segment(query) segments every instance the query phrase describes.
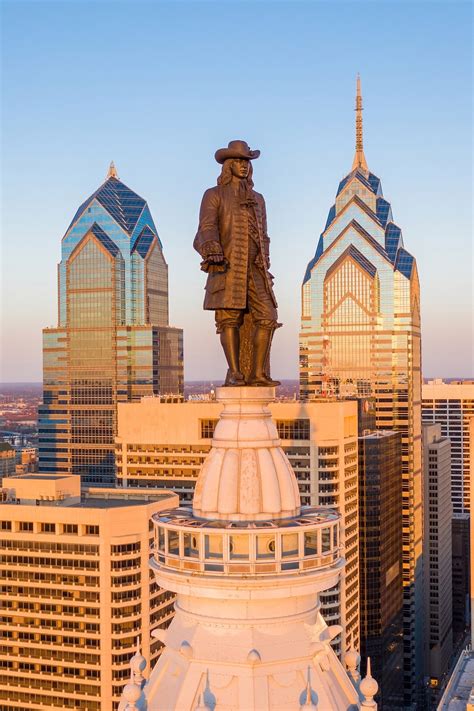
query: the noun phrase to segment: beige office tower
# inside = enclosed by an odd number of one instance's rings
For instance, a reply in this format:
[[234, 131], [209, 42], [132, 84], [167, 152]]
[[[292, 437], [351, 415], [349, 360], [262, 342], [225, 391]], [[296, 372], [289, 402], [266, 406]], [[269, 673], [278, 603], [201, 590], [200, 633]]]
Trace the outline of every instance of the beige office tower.
[[0, 630], [0, 708], [4, 711], [79, 709], [86, 711], [113, 711], [129, 674], [129, 662], [140, 639], [142, 653], [153, 665], [161, 652], [161, 643], [150, 636], [150, 628], [167, 626], [172, 618], [174, 595], [159, 588], [150, 573], [150, 516], [179, 502], [171, 492], [98, 489], [86, 489], [81, 496], [79, 475], [26, 475], [3, 479], [0, 521], [2, 558], [0, 565], [0, 596], [2, 611]]
[[[349, 401], [304, 403], [296, 402], [272, 402], [269, 406], [277, 427], [282, 447], [291, 464], [296, 476], [303, 505], [336, 507], [341, 514], [343, 523], [341, 531], [345, 547], [346, 570], [336, 588], [321, 593], [322, 613], [328, 624], [341, 624], [344, 630], [333, 639], [333, 648], [340, 653], [352, 647], [359, 648], [359, 618], [358, 607], [359, 585], [358, 556], [358, 477], [357, 444], [357, 402]], [[118, 404], [118, 435], [116, 441], [117, 476], [119, 485], [137, 487], [151, 486], [170, 489], [178, 493], [182, 504], [190, 504], [200, 469], [210, 449], [214, 430], [223, 406], [216, 401], [175, 403], [162, 403], [159, 398], [144, 398], [140, 403]]]
[[362, 145], [362, 100], [358, 81], [356, 112], [356, 150], [351, 172], [340, 182], [335, 203], [330, 209], [326, 225], [320, 237], [314, 258], [308, 264], [302, 287], [302, 320], [300, 342], [300, 392], [302, 401], [329, 395], [375, 398], [377, 428], [402, 431], [404, 623], [404, 704], [407, 709], [415, 705], [422, 686], [423, 635], [422, 630], [423, 602], [422, 566], [422, 494], [420, 290], [416, 262], [404, 247], [400, 228], [394, 223], [390, 204], [383, 197], [380, 179], [368, 169]]
[[425, 610], [426, 673], [429, 678], [431, 697], [431, 709], [438, 688], [448, 670], [453, 650], [452, 607], [452, 517], [451, 490], [451, 465], [450, 442], [448, 438], [442, 436], [440, 424], [423, 425], [424, 471], [424, 540]]

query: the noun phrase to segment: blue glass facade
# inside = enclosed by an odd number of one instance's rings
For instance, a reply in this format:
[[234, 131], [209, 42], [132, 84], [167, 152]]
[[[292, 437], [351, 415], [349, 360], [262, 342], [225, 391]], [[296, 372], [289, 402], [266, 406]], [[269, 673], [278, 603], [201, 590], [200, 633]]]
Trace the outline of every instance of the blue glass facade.
[[39, 428], [39, 467], [42, 472], [69, 472], [80, 474], [85, 484], [106, 485], [115, 483], [114, 444], [117, 402], [138, 400], [144, 395], [181, 393], [183, 386], [183, 358], [182, 331], [168, 326], [168, 270], [157, 231], [146, 202], [112, 174], [105, 182], [77, 211], [62, 241], [62, 257], [58, 268], [59, 316], [58, 328], [44, 330], [44, 402], [40, 409]]

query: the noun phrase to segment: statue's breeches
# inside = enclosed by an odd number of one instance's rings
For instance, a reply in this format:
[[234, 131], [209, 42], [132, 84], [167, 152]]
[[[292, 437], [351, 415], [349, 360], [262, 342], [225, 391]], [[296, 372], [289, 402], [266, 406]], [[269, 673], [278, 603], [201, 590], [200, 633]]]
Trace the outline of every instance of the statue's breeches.
[[268, 290], [265, 276], [258, 267], [254, 266], [248, 269], [247, 294], [247, 304], [245, 309], [216, 309], [215, 314], [217, 333], [221, 333], [223, 328], [228, 327], [241, 327], [245, 313], [249, 312], [252, 316], [254, 323], [260, 327], [272, 330], [278, 327], [277, 316], [277, 312], [274, 302], [273, 297]]

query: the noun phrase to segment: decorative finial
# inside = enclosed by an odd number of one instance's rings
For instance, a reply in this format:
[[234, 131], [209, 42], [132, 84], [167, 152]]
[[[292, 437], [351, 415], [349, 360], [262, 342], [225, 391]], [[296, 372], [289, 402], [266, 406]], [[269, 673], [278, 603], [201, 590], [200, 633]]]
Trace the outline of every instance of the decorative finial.
[[363, 149], [363, 130], [362, 113], [363, 109], [362, 102], [360, 75], [357, 73], [357, 80], [356, 103], [355, 109], [356, 115], [356, 146], [352, 169], [362, 168], [363, 170], [368, 171], [368, 168]]
[[356, 689], [358, 689], [361, 678], [359, 670], [360, 659], [360, 655], [352, 647], [345, 655], [344, 660], [348, 671], [348, 675]]
[[111, 161], [106, 179], [114, 178], [118, 179], [118, 174], [115, 166], [114, 161]]
[[138, 711], [136, 703], [141, 697], [141, 687], [133, 681], [133, 675], [132, 673], [130, 681], [124, 688], [122, 694], [122, 700], [126, 701], [125, 711]]
[[362, 699], [361, 702], [361, 708], [365, 709], [369, 707], [372, 711], [376, 711], [377, 707], [377, 703], [375, 702], [373, 697], [377, 694], [378, 688], [378, 684], [371, 674], [371, 661], [369, 656], [367, 659], [367, 670], [366, 675], [362, 680], [359, 688]]
[[130, 661], [130, 667], [131, 667], [133, 682], [142, 686], [144, 682], [143, 672], [148, 664], [147, 663], [145, 657], [141, 654], [140, 647], [140, 638], [141, 637], [137, 636], [136, 647], [136, 652], [132, 657]]

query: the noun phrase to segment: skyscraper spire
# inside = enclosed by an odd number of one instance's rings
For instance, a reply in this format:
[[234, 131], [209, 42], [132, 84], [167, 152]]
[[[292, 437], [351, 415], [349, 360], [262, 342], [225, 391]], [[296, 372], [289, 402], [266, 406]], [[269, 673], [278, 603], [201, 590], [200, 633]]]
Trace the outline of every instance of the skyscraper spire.
[[118, 174], [115, 166], [114, 161], [111, 161], [106, 179], [113, 178], [119, 179], [118, 178]]
[[358, 168], [361, 168], [367, 172], [368, 168], [363, 149], [363, 138], [362, 101], [360, 77], [358, 73], [357, 78], [356, 105], [355, 107], [356, 117], [356, 149], [352, 167], [352, 171]]

